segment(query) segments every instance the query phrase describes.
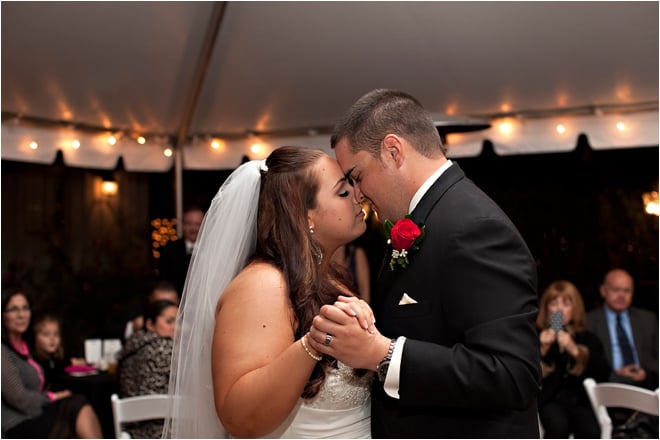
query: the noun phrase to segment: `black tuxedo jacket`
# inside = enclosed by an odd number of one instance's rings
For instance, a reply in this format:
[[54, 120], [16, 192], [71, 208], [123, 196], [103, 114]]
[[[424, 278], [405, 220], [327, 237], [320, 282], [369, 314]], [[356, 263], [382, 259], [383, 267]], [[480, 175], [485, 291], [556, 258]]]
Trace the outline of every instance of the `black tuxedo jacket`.
[[161, 251], [161, 255], [158, 264], [159, 274], [158, 279], [170, 281], [174, 283], [180, 297], [182, 294], [186, 276], [191, 259], [191, 255], [186, 253], [185, 239], [179, 239], [167, 244]]
[[[399, 399], [392, 399], [384, 393], [382, 383], [375, 381], [372, 399], [372, 437], [377, 438], [538, 438], [537, 399], [541, 381], [539, 342], [535, 322], [538, 311], [536, 266], [530, 251], [514, 225], [496, 204], [464, 175], [455, 162], [432, 186], [412, 213], [414, 221], [425, 224], [425, 236], [418, 250], [409, 254], [410, 266], [391, 271], [388, 265], [390, 255], [385, 256], [373, 301], [379, 330], [388, 337], [407, 336], [401, 361]], [[415, 300], [418, 304], [398, 305], [404, 292]]]
[[[634, 307], [630, 307], [628, 311], [633, 335], [633, 341], [641, 366], [647, 372], [647, 379], [642, 383], [634, 383], [629, 379], [618, 375], [613, 371], [609, 379], [611, 381], [625, 383], [642, 386], [651, 389], [658, 388], [658, 317], [652, 312]], [[604, 308], [600, 307], [587, 313], [587, 327], [601, 340], [608, 361], [612, 366], [612, 347]]]

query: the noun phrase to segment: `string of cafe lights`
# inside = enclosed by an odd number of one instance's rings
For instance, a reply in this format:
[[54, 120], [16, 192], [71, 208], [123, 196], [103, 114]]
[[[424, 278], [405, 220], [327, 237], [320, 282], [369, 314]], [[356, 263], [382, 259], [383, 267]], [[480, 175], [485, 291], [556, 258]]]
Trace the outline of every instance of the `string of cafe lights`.
[[[144, 145], [148, 143], [162, 146], [162, 154], [167, 157], [171, 157], [174, 153], [173, 143], [174, 139], [172, 135], [141, 133], [131, 130], [116, 128], [110, 128], [61, 120], [55, 120], [8, 112], [2, 112], [2, 123], [11, 126], [29, 126], [54, 129], [68, 129], [72, 134], [71, 139], [67, 141], [67, 146], [76, 151], [83, 146], [80, 134], [89, 134], [102, 137], [108, 146], [114, 146], [121, 142], [133, 142], [138, 145]], [[281, 132], [264, 132], [246, 131], [245, 134], [226, 134], [214, 135], [206, 134], [189, 136], [185, 145], [198, 145], [203, 144], [216, 151], [223, 151], [226, 147], [227, 140], [245, 138], [253, 140], [249, 151], [259, 154], [264, 148], [260, 141], [261, 136], [277, 136]], [[29, 149], [35, 150], [39, 149], [39, 140], [36, 135], [28, 144]], [[306, 130], [307, 134], [316, 133], [316, 130]], [[292, 131], [286, 130], [287, 135]]]
[[[507, 104], [502, 105], [500, 112], [485, 114], [474, 115], [474, 117], [486, 119], [494, 122], [493, 126], [503, 135], [511, 135], [515, 132], [515, 127], [525, 120], [537, 119], [560, 118], [568, 119], [583, 116], [598, 116], [613, 115], [622, 116], [614, 124], [615, 129], [619, 132], [624, 132], [629, 129], [628, 125], [625, 120], [625, 115], [641, 112], [654, 111], [658, 111], [658, 100], [634, 103], [593, 105], [543, 110], [532, 110], [512, 111]], [[560, 122], [555, 125], [554, 129], [558, 135], [563, 135], [568, 134], [569, 128], [569, 122]]]
[[[507, 104], [502, 105], [501, 112], [470, 115], [470, 117], [488, 121], [502, 136], [514, 136], [517, 128], [526, 120], [537, 119], [562, 118], [566, 121], [556, 123], [554, 127], [557, 137], [571, 134], [576, 131], [571, 127], [570, 119], [579, 116], [589, 116], [620, 115], [614, 123], [617, 132], [624, 132], [629, 129], [624, 116], [632, 113], [658, 110], [658, 100], [628, 104], [607, 104], [543, 110], [532, 110], [512, 111]], [[2, 122], [14, 125], [30, 125], [47, 128], [67, 128], [74, 133], [81, 132], [104, 137], [108, 145], [113, 146], [120, 142], [131, 141], [138, 145], [144, 145], [148, 142], [160, 145], [164, 156], [171, 157], [174, 153], [173, 146], [174, 136], [160, 133], [140, 133], [131, 129], [111, 128], [82, 123], [38, 117], [9, 112], [2, 112]], [[261, 131], [247, 130], [242, 133], [223, 133], [191, 134], [186, 141], [185, 145], [204, 146], [221, 153], [226, 147], [227, 140], [247, 139], [251, 142], [250, 149], [255, 154], [265, 149], [260, 140], [268, 137], [281, 136], [312, 136], [329, 133], [332, 127], [324, 126], [271, 131]], [[74, 135], [69, 142], [72, 149], [77, 150], [83, 146], [79, 136]], [[28, 143], [29, 148], [35, 150], [39, 148], [39, 140], [35, 138]]]

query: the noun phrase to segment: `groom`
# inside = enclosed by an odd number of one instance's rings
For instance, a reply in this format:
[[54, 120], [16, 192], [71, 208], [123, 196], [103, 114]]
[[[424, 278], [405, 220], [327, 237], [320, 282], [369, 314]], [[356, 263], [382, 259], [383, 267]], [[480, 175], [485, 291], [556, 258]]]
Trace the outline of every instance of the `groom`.
[[[368, 332], [334, 306], [324, 306], [311, 331], [313, 348], [356, 368], [377, 370], [372, 393], [372, 437], [377, 438], [539, 438], [536, 401], [541, 379], [538, 336], [534, 324], [537, 313], [537, 278], [534, 260], [519, 232], [502, 210], [465, 175], [458, 165], [447, 159], [435, 125], [417, 100], [406, 93], [383, 89], [371, 91], [358, 100], [335, 126], [331, 141], [341, 168], [354, 184], [356, 196], [369, 201], [381, 220], [388, 219], [395, 223], [391, 233], [391, 245], [382, 266], [372, 300], [378, 331]], [[410, 213], [412, 218], [396, 224]]]

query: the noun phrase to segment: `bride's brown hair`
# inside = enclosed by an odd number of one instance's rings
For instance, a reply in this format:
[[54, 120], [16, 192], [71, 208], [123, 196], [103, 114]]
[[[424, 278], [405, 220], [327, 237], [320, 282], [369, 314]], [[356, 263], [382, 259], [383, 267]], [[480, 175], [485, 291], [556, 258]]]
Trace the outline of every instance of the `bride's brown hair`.
[[[319, 188], [318, 177], [312, 168], [324, 154], [321, 150], [299, 147], [281, 147], [272, 152], [266, 161], [267, 171], [263, 170], [259, 198], [259, 207], [257, 219], [257, 249], [254, 257], [271, 263], [281, 270], [287, 282], [290, 300], [295, 314], [295, 339], [301, 338], [311, 327], [313, 317], [319, 313], [321, 305], [334, 303], [339, 295], [343, 293], [332, 280], [348, 285], [344, 275], [334, 264], [320, 264], [320, 258], [330, 258], [330, 255], [323, 255], [309, 228], [307, 217], [308, 210], [316, 208]], [[335, 360], [324, 355], [322, 361], [316, 366], [301, 396], [307, 398], [316, 395], [325, 377], [324, 366], [328, 366]]]

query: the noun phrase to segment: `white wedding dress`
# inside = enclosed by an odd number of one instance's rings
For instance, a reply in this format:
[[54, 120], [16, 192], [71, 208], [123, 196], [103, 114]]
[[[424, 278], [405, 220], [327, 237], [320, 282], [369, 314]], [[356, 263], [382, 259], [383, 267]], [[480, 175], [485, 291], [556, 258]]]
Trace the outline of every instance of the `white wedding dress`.
[[274, 431], [263, 438], [371, 438], [370, 429], [370, 407], [371, 403], [370, 390], [374, 372], [368, 372], [362, 376], [356, 376], [353, 369], [339, 362], [338, 368], [329, 370], [317, 396], [310, 399], [300, 399], [289, 417]]

